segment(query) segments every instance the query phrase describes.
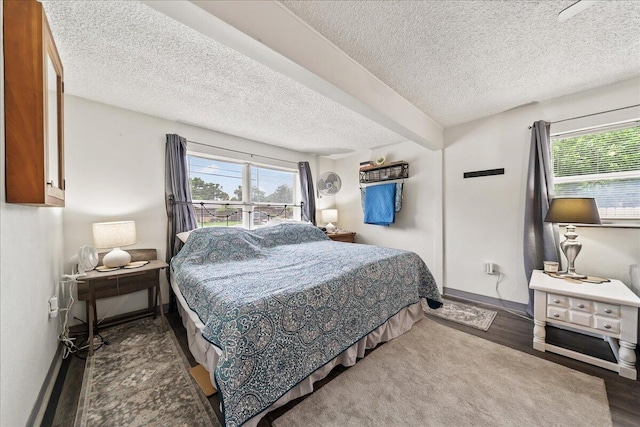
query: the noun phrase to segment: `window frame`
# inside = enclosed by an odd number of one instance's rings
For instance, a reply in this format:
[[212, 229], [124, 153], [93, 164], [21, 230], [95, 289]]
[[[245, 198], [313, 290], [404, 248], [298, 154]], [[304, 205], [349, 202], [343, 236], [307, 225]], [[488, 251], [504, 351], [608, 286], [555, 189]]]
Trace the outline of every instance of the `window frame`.
[[[553, 144], [554, 140], [563, 139], [625, 129], [640, 126], [640, 118], [633, 119], [570, 130], [566, 130], [550, 133], [549, 148], [550, 161], [553, 162]], [[576, 175], [564, 177], [555, 177], [553, 166], [551, 163], [551, 172], [553, 176], [553, 184], [560, 183], [585, 182], [603, 179], [603, 175], [607, 175], [605, 179], [636, 177], [640, 172], [636, 171], [615, 172], [604, 174], [594, 174]], [[581, 227], [598, 227], [621, 228], [640, 228], [640, 216], [624, 218], [601, 216], [601, 225], [580, 224]]]
[[[299, 205], [301, 198], [299, 178], [299, 172], [297, 168], [289, 168], [262, 163], [236, 159], [189, 150], [187, 150], [187, 159], [190, 157], [196, 157], [211, 160], [242, 165], [242, 201], [220, 201], [192, 199], [193, 205], [206, 204], [225, 206], [225, 205], [242, 207], [242, 227], [249, 230], [255, 228], [254, 221], [254, 206], [284, 206], [289, 204], [287, 203], [253, 202], [251, 198], [252, 186], [251, 167], [273, 170], [291, 173], [294, 175], [293, 184], [293, 200], [292, 205]], [[294, 216], [301, 218], [301, 209], [298, 207], [294, 209]], [[190, 179], [189, 161], [187, 161], [187, 173]]]

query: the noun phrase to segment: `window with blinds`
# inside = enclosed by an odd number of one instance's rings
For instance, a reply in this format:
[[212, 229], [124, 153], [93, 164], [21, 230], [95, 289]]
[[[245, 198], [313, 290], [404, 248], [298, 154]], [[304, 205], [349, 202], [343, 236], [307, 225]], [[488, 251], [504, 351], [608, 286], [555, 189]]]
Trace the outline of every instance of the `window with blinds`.
[[551, 158], [553, 169], [555, 197], [591, 197], [595, 198], [602, 219], [640, 219], [640, 126], [635, 121], [632, 125], [626, 124], [626, 127], [603, 127], [586, 131], [551, 135]]

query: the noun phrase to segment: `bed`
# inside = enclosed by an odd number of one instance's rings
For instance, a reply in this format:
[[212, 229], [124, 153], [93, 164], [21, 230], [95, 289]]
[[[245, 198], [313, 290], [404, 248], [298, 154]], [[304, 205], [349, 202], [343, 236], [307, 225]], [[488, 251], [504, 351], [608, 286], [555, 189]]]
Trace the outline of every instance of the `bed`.
[[438, 309], [442, 301], [434, 280], [425, 263], [413, 252], [373, 246], [334, 242], [313, 225], [288, 223], [253, 231], [237, 228], [204, 228], [193, 231], [181, 251], [171, 262], [172, 285], [188, 336], [190, 349], [195, 359], [209, 371], [220, 394], [221, 408], [226, 426], [255, 425], [267, 412], [313, 390], [313, 382], [325, 377], [336, 364], [353, 365], [365, 350], [402, 334], [424, 316], [420, 298], [425, 298], [430, 307]]

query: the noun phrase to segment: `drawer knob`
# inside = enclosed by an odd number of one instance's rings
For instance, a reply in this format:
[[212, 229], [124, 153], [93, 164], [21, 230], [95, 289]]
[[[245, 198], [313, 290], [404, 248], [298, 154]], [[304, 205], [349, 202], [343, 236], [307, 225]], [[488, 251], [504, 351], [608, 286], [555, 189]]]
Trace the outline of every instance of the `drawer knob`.
[[607, 324], [605, 324], [603, 325], [605, 329], [611, 329], [611, 325]]
[[559, 304], [560, 302], [560, 300], [556, 299], [554, 299], [554, 303]]
[[558, 313], [554, 313], [553, 316], [553, 317], [558, 318], [559, 316], [559, 314]]
[[580, 308], [584, 308], [585, 307], [584, 304], [578, 304], [579, 309]]
[[612, 313], [612, 310], [608, 308], [603, 311], [608, 314]]

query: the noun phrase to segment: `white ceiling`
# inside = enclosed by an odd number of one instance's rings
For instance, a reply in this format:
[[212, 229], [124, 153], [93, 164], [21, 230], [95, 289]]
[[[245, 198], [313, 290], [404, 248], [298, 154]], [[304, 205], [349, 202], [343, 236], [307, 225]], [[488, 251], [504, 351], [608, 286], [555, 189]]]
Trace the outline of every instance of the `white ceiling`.
[[538, 102], [640, 76], [640, 1], [602, 1], [566, 22], [558, 22], [557, 14], [575, 1], [359, 1], [284, 1], [284, 5], [397, 92], [445, 127], [451, 126], [497, 113], [531, 102]]
[[[602, 2], [562, 24], [557, 21], [557, 13], [574, 1], [401, 1], [321, 1], [281, 2], [289, 9], [411, 103], [446, 127], [528, 104], [640, 76], [640, 1]], [[214, 40], [136, 1], [43, 1], [65, 67], [66, 93], [113, 105], [301, 151], [324, 154], [349, 152], [400, 142], [403, 137]]]

